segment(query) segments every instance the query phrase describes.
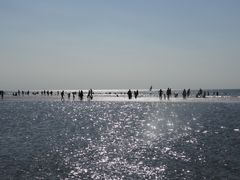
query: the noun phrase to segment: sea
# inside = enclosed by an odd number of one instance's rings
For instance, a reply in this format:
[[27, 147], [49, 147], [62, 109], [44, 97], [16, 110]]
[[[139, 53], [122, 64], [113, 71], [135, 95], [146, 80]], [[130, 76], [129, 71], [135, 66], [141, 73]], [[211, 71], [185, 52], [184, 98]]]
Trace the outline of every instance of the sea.
[[[60, 179], [65, 180], [76, 179], [139, 180], [152, 179], [159, 180], [177, 179], [192, 180], [209, 180], [213, 179], [222, 180], [240, 180], [240, 90], [236, 89], [232, 90], [224, 89], [220, 90], [207, 90], [210, 94], [204, 98], [195, 98], [196, 91], [192, 91], [191, 96], [184, 100], [181, 95], [181, 90], [174, 90], [180, 96], [168, 99], [159, 99], [157, 90], [139, 90], [139, 97], [129, 100], [126, 94], [127, 90], [94, 90], [93, 100], [86, 99], [87, 90], [84, 91], [84, 97], [82, 101], [72, 96], [68, 99], [66, 95], [63, 102], [55, 90], [52, 95], [32, 94], [28, 95], [12, 96], [12, 92], [8, 91], [0, 101], [0, 180], [13, 180], [17, 179], [30, 180]], [[217, 97], [215, 92], [220, 92]]]

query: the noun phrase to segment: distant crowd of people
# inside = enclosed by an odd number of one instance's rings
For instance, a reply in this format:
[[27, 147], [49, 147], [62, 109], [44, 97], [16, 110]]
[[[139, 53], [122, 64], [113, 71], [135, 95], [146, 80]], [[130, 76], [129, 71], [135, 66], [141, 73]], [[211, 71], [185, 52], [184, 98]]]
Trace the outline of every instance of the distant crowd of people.
[[[162, 101], [163, 97], [164, 99], [168, 99], [169, 100], [172, 95], [172, 91], [171, 88], [168, 88], [166, 91], [166, 95], [162, 89], [159, 90], [159, 97]], [[183, 98], [185, 99], [190, 96], [191, 92], [190, 88], [189, 90], [188, 88], [187, 92], [185, 88], [182, 93]], [[178, 97], [178, 93], [174, 92], [176, 93], [173, 93], [173, 94], [176, 99]]]
[[[84, 97], [84, 93], [82, 90], [71, 92], [65, 92], [64, 90], [60, 92], [61, 91], [54, 91], [56, 92], [45, 90], [41, 91], [35, 91], [31, 92], [33, 96], [34, 95], [51, 96], [55, 95], [59, 96], [61, 96], [61, 101], [64, 101], [65, 99], [65, 94], [67, 95], [67, 99], [70, 100], [72, 95], [72, 100], [75, 101], [75, 97], [78, 96], [78, 98], [81, 102], [82, 101]], [[172, 92], [171, 88], [166, 88], [168, 89], [164, 92], [161, 88], [158, 92], [158, 95], [160, 100], [164, 99], [165, 101], [166, 99], [168, 100], [172, 97], [178, 98], [177, 97], [180, 95], [176, 92]], [[119, 94], [127, 94], [129, 100], [133, 98], [137, 99], [139, 95], [139, 91], [137, 90], [132, 91], [130, 88], [126, 93], [119, 92]], [[210, 95], [209, 91], [204, 91], [200, 88], [197, 92], [195, 97], [198, 98], [205, 98], [206, 96], [210, 96]], [[26, 95], [28, 96], [30, 95], [30, 91], [22, 91], [18, 90], [18, 91], [12, 93], [13, 96], [22, 96]], [[184, 89], [181, 94], [184, 100], [185, 99], [191, 96], [191, 90], [189, 89]], [[89, 89], [89, 90], [86, 95], [87, 99], [88, 100], [92, 100], [93, 98], [94, 93], [92, 89]], [[0, 96], [2, 100], [5, 94], [3, 90], [0, 90]], [[213, 96], [219, 96], [219, 92], [218, 91], [214, 91], [216, 92], [213, 92]], [[149, 90], [149, 93], [151, 97], [152, 91], [152, 85]], [[119, 97], [117, 93], [115, 93], [117, 97]], [[111, 92], [109, 93], [106, 92], [106, 94], [111, 94]]]
[[[162, 89], [159, 90], [159, 97], [161, 100], [163, 96], [165, 100], [167, 97], [168, 101], [169, 99], [172, 95], [172, 91], [171, 88], [169, 88], [166, 90], [166, 94], [164, 94]], [[210, 96], [210, 95], [209, 91], [204, 91], [200, 88], [197, 93], [196, 96], [196, 98], [206, 98], [206, 96]], [[189, 88], [188, 90], [184, 89], [182, 93], [183, 100], [184, 99], [185, 99], [189, 97], [190, 97], [191, 93], [191, 91]], [[217, 91], [215, 92], [213, 92], [213, 96], [219, 96], [219, 92]], [[174, 93], [174, 97], [176, 98], [178, 97], [178, 93]]]
[[[172, 92], [171, 88], [167, 88], [166, 92], [164, 92], [161, 88], [158, 92], [158, 95], [161, 100], [163, 99], [166, 100], [166, 99], [169, 100], [173, 95], [176, 99], [177, 98], [179, 94], [176, 92], [172, 93]], [[206, 98], [206, 96], [210, 96], [210, 95], [209, 91], [204, 91], [201, 89], [200, 88], [196, 95], [196, 98]], [[189, 98], [191, 94], [191, 90], [189, 89], [185, 89], [182, 91], [182, 95], [183, 99]], [[127, 93], [129, 99], [132, 99], [132, 91], [129, 89]], [[138, 91], [139, 90], [135, 91], [134, 92], [135, 99], [137, 98], [139, 93]], [[217, 91], [218, 92], [213, 92], [213, 96], [219, 96], [219, 92]], [[152, 85], [149, 90], [150, 92], [151, 95], [152, 93]]]
[[[202, 98], [200, 97], [205, 98], [206, 96], [210, 96], [210, 92], [208, 91], [204, 91], [201, 89], [200, 88], [197, 94], [196, 93], [196, 98]], [[219, 92], [217, 91], [215, 92], [213, 92], [213, 96], [219, 96]]]
[[[79, 101], [80, 99], [82, 102], [84, 95], [84, 94], [82, 90], [77, 91], [79, 92], [73, 91], [75, 92], [68, 92], [67, 95], [69, 101], [71, 97], [71, 93], [72, 94], [72, 98], [74, 102], [75, 100], [75, 96], [78, 94]], [[88, 92], [87, 97], [88, 100], [92, 100], [93, 99], [93, 95], [94, 93], [92, 89], [91, 88]], [[65, 90], [61, 91], [61, 101], [64, 101], [64, 97], [65, 93], [64, 91]]]

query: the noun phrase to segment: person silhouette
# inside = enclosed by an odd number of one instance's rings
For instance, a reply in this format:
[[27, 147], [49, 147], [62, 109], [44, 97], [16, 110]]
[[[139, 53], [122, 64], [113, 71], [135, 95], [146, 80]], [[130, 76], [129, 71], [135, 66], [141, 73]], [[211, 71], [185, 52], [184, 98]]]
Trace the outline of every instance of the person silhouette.
[[138, 90], [137, 90], [135, 91], [134, 92], [135, 99], [137, 99], [139, 91], [138, 93]]
[[184, 99], [186, 99], [187, 93], [185, 89], [184, 88], [182, 95]]
[[203, 90], [200, 88], [196, 96], [198, 98], [203, 96]]
[[162, 99], [163, 92], [161, 88], [159, 91], [159, 98]]
[[83, 91], [81, 89], [80, 94], [80, 100], [83, 100]]
[[191, 90], [189, 88], [187, 91], [187, 97], [189, 97], [191, 93]]
[[128, 97], [130, 99], [132, 99], [132, 93], [130, 89], [129, 89], [128, 93], [127, 91]]
[[152, 91], [152, 88], [154, 87], [150, 86], [149, 91]]
[[80, 98], [81, 94], [80, 90], [79, 89], [78, 96], [79, 100], [82, 99]]
[[171, 90], [172, 89], [168, 88], [166, 94], [167, 92], [167, 98], [169, 101], [171, 94]]
[[206, 90], [205, 92], [204, 90], [203, 95], [203, 96], [201, 97], [206, 98]]
[[0, 91], [1, 99], [5, 98], [4, 97], [4, 91]]
[[88, 92], [87, 98], [92, 100], [93, 98], [93, 90], [91, 88]]
[[203, 91], [200, 87], [199, 91], [199, 95], [202, 96], [203, 92]]
[[64, 91], [62, 91], [61, 94], [61, 101], [64, 101]]

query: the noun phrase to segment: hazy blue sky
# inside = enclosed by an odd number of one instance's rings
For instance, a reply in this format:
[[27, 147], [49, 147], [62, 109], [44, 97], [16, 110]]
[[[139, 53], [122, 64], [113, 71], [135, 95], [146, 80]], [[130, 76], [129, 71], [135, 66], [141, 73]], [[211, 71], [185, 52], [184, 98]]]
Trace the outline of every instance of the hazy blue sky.
[[234, 0], [117, 0], [64, 0], [41, 0], [37, 1], [29, 0], [0, 0], [0, 89], [85, 89], [92, 88], [96, 89], [133, 88], [149, 88], [151, 84], [155, 88], [231, 88], [240, 88], [240, 0]]

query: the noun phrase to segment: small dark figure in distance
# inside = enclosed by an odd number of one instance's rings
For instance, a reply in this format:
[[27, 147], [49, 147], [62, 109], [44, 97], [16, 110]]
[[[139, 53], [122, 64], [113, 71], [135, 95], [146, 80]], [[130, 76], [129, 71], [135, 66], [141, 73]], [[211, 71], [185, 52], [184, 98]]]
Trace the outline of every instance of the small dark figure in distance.
[[198, 98], [202, 97], [203, 93], [202, 89], [200, 88], [197, 94], [196, 93], [196, 98]]
[[162, 99], [163, 92], [161, 88], [159, 91], [159, 98]]
[[139, 90], [135, 91], [134, 92], [135, 99], [137, 99], [138, 95], [138, 91]]
[[167, 98], [169, 101], [171, 94], [171, 89], [169, 87], [167, 90]]
[[62, 91], [61, 94], [61, 101], [64, 101], [64, 91]]
[[189, 97], [191, 93], [191, 90], [189, 88], [187, 91], [187, 97]]
[[201, 97], [206, 98], [206, 90], [205, 92], [204, 90], [203, 95], [203, 96]]
[[130, 99], [132, 99], [132, 93], [130, 89], [129, 89], [128, 93], [127, 91], [128, 97]]
[[80, 100], [83, 100], [83, 91], [81, 89], [80, 94]]
[[3, 99], [4, 95], [4, 91], [0, 91], [1, 99]]
[[94, 99], [93, 98], [93, 90], [91, 88], [88, 92], [87, 98], [90, 100]]
[[187, 93], [185, 89], [184, 88], [182, 95], [184, 100], [185, 98], [186, 100]]
[[79, 100], [83, 100], [83, 91], [82, 90], [80, 91], [79, 89], [78, 96]]
[[152, 91], [152, 88], [154, 87], [150, 86], [149, 91]]

